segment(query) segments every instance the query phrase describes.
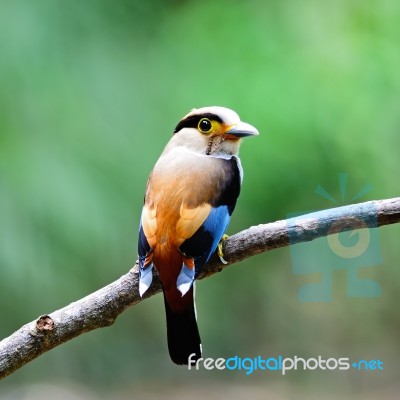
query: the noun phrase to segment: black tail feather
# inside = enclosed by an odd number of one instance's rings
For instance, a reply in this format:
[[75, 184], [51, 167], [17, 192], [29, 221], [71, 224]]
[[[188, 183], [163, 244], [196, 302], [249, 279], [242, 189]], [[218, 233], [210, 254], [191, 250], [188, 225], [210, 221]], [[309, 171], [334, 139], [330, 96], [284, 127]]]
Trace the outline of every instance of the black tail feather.
[[193, 355], [190, 359], [191, 364], [201, 357], [201, 341], [197, 324], [194, 305], [193, 301], [189, 308], [181, 312], [172, 311], [168, 304], [164, 294], [164, 298], [167, 326], [167, 336], [169, 353], [173, 362], [179, 365], [187, 365], [189, 361], [189, 356]]

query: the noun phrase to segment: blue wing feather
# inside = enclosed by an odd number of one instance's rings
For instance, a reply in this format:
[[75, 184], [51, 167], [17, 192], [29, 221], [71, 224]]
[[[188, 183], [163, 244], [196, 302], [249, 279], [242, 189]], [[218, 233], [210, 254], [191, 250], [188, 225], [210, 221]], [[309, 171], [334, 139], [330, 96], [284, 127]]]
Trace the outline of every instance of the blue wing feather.
[[191, 238], [188, 239], [181, 245], [180, 249], [186, 256], [194, 258], [195, 264], [196, 276], [199, 274], [210, 257], [214, 253], [221, 238], [228, 226], [230, 221], [230, 216], [228, 206], [224, 205], [212, 208], [208, 216], [202, 225]]
[[142, 224], [140, 224], [139, 231], [138, 245], [139, 265], [140, 268], [143, 269], [145, 258], [146, 260], [146, 256], [150, 251], [151, 249], [143, 230]]
[[152, 282], [153, 275], [152, 273], [153, 263], [145, 265], [147, 256], [151, 251], [151, 249], [143, 230], [142, 224], [140, 224], [139, 233], [138, 247], [139, 263], [139, 293], [141, 298], [150, 286]]

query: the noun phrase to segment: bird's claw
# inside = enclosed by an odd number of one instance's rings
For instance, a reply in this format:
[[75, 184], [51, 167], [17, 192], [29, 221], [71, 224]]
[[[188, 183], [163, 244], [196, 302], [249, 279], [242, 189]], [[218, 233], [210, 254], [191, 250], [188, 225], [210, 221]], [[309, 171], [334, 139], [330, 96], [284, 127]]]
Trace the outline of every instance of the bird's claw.
[[218, 256], [223, 264], [228, 264], [228, 262], [224, 259], [223, 248], [223, 242], [227, 240], [229, 237], [228, 235], [224, 234], [223, 235], [221, 238], [221, 239], [218, 244]]

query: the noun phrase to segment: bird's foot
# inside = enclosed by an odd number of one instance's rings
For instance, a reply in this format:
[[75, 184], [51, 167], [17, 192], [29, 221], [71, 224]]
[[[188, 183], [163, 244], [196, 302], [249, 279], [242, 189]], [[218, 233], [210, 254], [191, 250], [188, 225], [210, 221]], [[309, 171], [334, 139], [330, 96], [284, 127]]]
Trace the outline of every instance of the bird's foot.
[[218, 244], [218, 256], [223, 264], [228, 264], [228, 262], [224, 259], [223, 248], [223, 242], [227, 240], [229, 237], [228, 235], [224, 234], [223, 235], [221, 238], [221, 239]]

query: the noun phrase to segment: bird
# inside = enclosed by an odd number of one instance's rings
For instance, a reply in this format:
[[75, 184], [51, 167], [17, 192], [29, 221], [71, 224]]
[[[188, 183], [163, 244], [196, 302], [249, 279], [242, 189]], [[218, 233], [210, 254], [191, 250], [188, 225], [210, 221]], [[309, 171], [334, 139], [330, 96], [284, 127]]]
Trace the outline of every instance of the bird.
[[140, 221], [138, 243], [139, 281], [139, 293], [142, 298], [150, 286], [153, 278], [153, 267], [157, 270], [162, 285], [166, 316], [168, 348], [171, 360], [178, 365], [194, 364], [202, 355], [201, 341], [197, 323], [194, 299], [194, 282], [211, 256], [222, 242], [241, 189], [243, 172], [238, 154], [242, 138], [259, 135], [256, 128], [249, 124], [241, 121], [237, 113], [228, 108], [217, 106], [194, 108], [178, 122], [172, 136], [155, 165], [148, 179]]

